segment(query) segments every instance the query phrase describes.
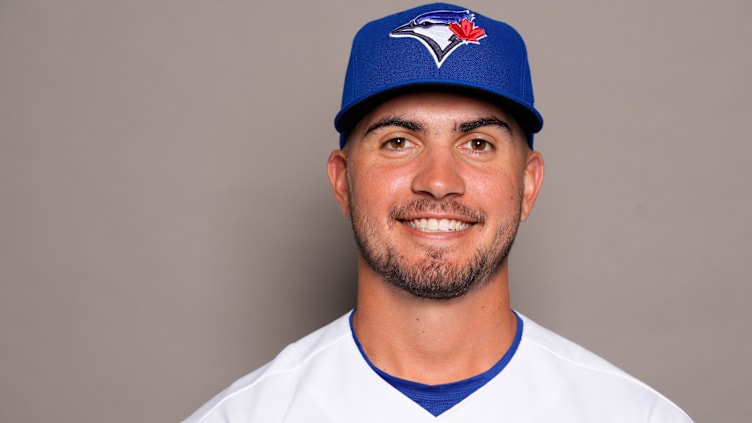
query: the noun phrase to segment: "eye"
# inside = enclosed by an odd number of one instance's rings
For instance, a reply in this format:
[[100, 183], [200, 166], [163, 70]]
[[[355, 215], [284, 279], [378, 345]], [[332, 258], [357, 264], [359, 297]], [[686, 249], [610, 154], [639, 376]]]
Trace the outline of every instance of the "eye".
[[465, 144], [466, 147], [476, 152], [484, 152], [489, 151], [493, 149], [493, 145], [488, 141], [480, 138], [476, 138], [469, 141]]
[[409, 145], [410, 145], [410, 141], [408, 139], [401, 137], [397, 137], [388, 140], [381, 146], [384, 148], [390, 150], [398, 150], [403, 149]]

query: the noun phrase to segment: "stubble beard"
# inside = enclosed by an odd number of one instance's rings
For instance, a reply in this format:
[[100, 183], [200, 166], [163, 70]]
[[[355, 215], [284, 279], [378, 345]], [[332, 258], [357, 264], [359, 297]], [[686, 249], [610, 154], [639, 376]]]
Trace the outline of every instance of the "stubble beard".
[[[350, 194], [351, 221], [355, 238], [361, 254], [369, 267], [387, 283], [415, 297], [436, 300], [448, 300], [461, 297], [472, 291], [488, 284], [492, 277], [497, 274], [506, 262], [515, 238], [519, 224], [521, 207], [517, 207], [517, 212], [497, 228], [492, 241], [486, 245], [479, 245], [472, 257], [464, 263], [453, 264], [446, 261], [446, 257], [450, 250], [443, 248], [426, 248], [419, 257], [410, 258], [401, 253], [393, 243], [389, 242], [379, 245], [377, 223], [357, 210]], [[449, 210], [468, 210], [454, 201], [419, 200], [391, 211], [390, 217], [397, 215], [406, 211]], [[475, 224], [485, 224], [485, 217], [477, 211], [465, 211], [480, 217], [481, 222]], [[396, 219], [390, 218], [390, 226], [403, 224]]]

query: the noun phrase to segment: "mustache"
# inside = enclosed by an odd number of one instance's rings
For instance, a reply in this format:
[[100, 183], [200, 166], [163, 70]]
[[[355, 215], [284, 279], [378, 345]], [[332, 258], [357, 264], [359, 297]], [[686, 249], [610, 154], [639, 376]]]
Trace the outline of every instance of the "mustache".
[[404, 220], [416, 214], [436, 212], [447, 213], [457, 215], [467, 220], [483, 224], [486, 220], [486, 216], [483, 212], [468, 207], [454, 200], [443, 200], [439, 201], [431, 199], [426, 198], [415, 200], [407, 204], [396, 206], [392, 208], [389, 215], [392, 219], [399, 220]]

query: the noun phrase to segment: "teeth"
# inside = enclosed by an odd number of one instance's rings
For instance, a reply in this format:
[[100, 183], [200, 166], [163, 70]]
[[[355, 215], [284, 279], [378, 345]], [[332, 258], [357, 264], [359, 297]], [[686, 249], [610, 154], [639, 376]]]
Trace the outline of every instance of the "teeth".
[[428, 232], [450, 232], [463, 230], [469, 227], [470, 223], [447, 219], [438, 219], [432, 218], [428, 219], [422, 218], [424, 219], [418, 219], [407, 221], [407, 224], [411, 227], [418, 230]]

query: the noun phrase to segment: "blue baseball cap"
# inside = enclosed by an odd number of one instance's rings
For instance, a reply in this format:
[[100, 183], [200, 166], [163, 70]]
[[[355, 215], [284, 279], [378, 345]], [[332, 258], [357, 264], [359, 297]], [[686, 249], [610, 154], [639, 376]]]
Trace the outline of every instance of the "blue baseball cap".
[[341, 109], [335, 118], [334, 125], [340, 135], [340, 147], [344, 146], [347, 135], [363, 116], [379, 104], [392, 97], [412, 90], [443, 89], [479, 97], [498, 105], [513, 115], [528, 136], [531, 149], [533, 144], [533, 134], [542, 130], [543, 118], [535, 107], [527, 51], [523, 40], [517, 31], [506, 23], [491, 19], [463, 7], [442, 3], [433, 3], [408, 10], [367, 23], [355, 36], [345, 78]]

